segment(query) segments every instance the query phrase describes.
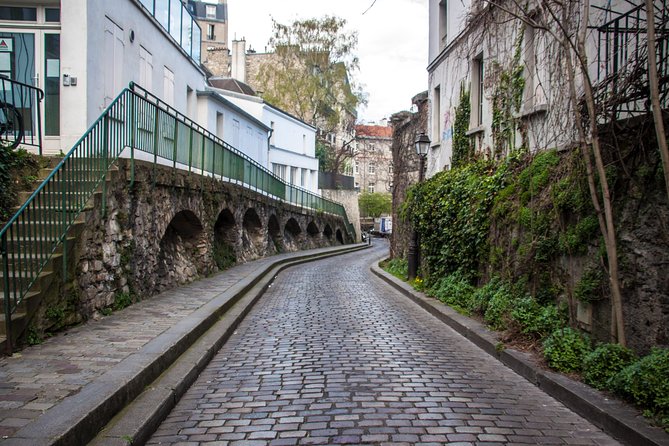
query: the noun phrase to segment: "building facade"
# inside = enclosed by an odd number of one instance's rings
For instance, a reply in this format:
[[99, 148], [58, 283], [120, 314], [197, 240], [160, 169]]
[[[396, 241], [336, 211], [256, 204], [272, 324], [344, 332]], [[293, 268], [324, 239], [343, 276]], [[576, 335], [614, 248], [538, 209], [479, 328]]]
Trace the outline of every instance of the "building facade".
[[227, 0], [188, 0], [188, 5], [202, 32], [201, 56], [203, 65], [215, 76], [229, 76], [231, 67], [230, 52], [228, 45], [228, 13]]
[[393, 173], [393, 160], [391, 148], [392, 144], [392, 127], [376, 125], [355, 125], [355, 149], [354, 156], [351, 162], [352, 173], [354, 177], [355, 187], [358, 192], [381, 193], [391, 193]]
[[201, 7], [207, 16], [207, 6], [214, 6], [218, 17], [228, 12], [225, 3], [213, 5], [196, 2], [188, 5], [178, 0], [119, 0], [112, 2], [92, 2], [85, 0], [70, 0], [63, 2], [46, 0], [33, 3], [22, 1], [0, 5], [0, 37], [11, 44], [8, 52], [0, 52], [0, 70], [13, 79], [42, 88], [45, 92], [41, 119], [44, 136], [43, 154], [66, 153], [125, 87], [134, 82], [262, 165], [267, 167], [270, 127], [220, 95], [207, 89], [206, 74], [201, 65], [202, 32], [192, 12]]
[[[564, 58], [555, 56], [563, 53], [555, 36], [561, 32], [548, 13], [535, 1], [522, 8], [515, 2], [470, 0], [459, 1], [429, 0], [429, 111], [428, 126], [432, 147], [427, 160], [427, 176], [452, 167], [455, 117], [463, 99], [469, 103], [469, 118], [466, 135], [475, 152], [488, 158], [499, 158], [519, 148], [531, 151], [570, 146], [578, 139], [573, 119], [574, 111], [570, 97], [569, 72], [576, 73], [575, 85], [577, 98], [583, 93], [583, 83], [578, 66], [568, 69]], [[609, 1], [593, 1], [589, 13], [590, 27], [586, 41], [587, 71], [594, 84], [603, 74], [603, 68], [607, 63], [606, 46], [600, 43], [608, 37], [605, 24], [633, 9], [631, 3], [620, 0]], [[579, 23], [581, 2], [571, 2], [573, 9], [568, 11], [570, 24]]]
[[318, 160], [315, 155], [316, 128], [302, 121], [288, 113], [268, 103], [251, 93], [251, 88], [233, 79], [221, 80], [212, 80], [211, 83], [225, 88], [212, 88], [227, 100], [245, 111], [263, 123], [270, 131], [268, 149], [266, 154], [263, 158], [263, 165], [269, 169], [276, 175], [289, 183], [303, 188], [318, 194]]

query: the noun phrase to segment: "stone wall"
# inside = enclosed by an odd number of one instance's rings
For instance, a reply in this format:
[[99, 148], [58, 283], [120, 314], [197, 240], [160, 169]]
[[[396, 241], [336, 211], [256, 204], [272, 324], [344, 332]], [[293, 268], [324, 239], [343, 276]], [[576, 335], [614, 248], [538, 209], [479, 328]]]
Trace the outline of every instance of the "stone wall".
[[394, 113], [391, 118], [391, 124], [393, 128], [393, 139], [391, 148], [393, 160], [393, 179], [392, 204], [393, 232], [390, 239], [390, 258], [406, 258], [409, 241], [412, 234], [412, 228], [410, 224], [402, 219], [400, 213], [407, 194], [407, 189], [418, 180], [418, 159], [414, 147], [415, 135], [427, 129], [427, 91], [416, 95], [411, 101], [417, 106], [417, 113], [405, 112]]
[[99, 198], [94, 210], [88, 214], [85, 228], [78, 241], [75, 280], [69, 285], [79, 297], [76, 310], [80, 315], [79, 320], [85, 320], [113, 306], [120, 299], [138, 300], [212, 274], [233, 263], [241, 263], [277, 253], [328, 246], [350, 242], [343, 219], [328, 214], [306, 213], [300, 209], [251, 192], [238, 186], [191, 174], [136, 161], [134, 186], [130, 184], [130, 162], [120, 159], [119, 169], [108, 186], [106, 212], [102, 212]]
[[321, 192], [323, 197], [343, 204], [347, 214], [349, 221], [353, 226], [356, 232], [356, 241], [360, 241], [361, 239], [360, 217], [358, 201], [358, 194], [355, 190], [333, 189], [322, 189]]

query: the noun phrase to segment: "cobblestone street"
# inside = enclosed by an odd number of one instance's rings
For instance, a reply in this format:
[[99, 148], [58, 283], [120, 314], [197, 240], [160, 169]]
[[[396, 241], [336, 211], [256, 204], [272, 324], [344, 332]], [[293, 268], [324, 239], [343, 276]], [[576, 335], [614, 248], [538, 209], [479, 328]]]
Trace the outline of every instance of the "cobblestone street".
[[191, 445], [399, 444], [551, 444], [614, 445], [618, 443], [491, 357], [369, 273], [369, 265], [387, 253], [386, 241], [376, 240], [373, 249], [310, 263], [284, 271], [155, 433], [148, 444]]

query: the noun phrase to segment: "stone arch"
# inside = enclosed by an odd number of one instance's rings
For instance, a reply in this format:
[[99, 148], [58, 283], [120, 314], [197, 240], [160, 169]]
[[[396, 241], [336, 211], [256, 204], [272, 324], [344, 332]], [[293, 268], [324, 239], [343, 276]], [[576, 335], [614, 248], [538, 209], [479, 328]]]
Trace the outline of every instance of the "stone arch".
[[189, 210], [182, 210], [175, 215], [167, 226], [159, 244], [159, 250], [157, 268], [156, 293], [193, 281], [198, 277], [199, 273], [207, 270], [206, 252], [201, 251], [200, 246], [206, 246], [205, 233], [202, 223], [195, 213]]
[[343, 245], [344, 243], [344, 241], [342, 233], [340, 229], [337, 229], [336, 234], [336, 240], [338, 243]]
[[294, 251], [298, 250], [302, 231], [296, 219], [291, 217], [284, 226], [284, 245], [287, 250]]
[[275, 214], [273, 214], [269, 217], [267, 226], [268, 230], [268, 235], [269, 237], [268, 242], [270, 251], [272, 250], [278, 253], [284, 250], [283, 242], [283, 238], [280, 226], [279, 221]]
[[249, 260], [261, 257], [265, 254], [265, 249], [264, 236], [262, 222], [257, 212], [254, 208], [248, 208], [244, 214], [242, 224], [242, 249], [247, 253], [246, 260]]
[[319, 228], [318, 227], [314, 221], [311, 221], [307, 226], [307, 234], [311, 237], [317, 237], [320, 232]]
[[333, 233], [332, 227], [328, 224], [326, 224], [324, 230], [323, 229], [323, 234], [328, 241], [332, 241]]
[[220, 271], [235, 264], [237, 260], [237, 255], [235, 247], [238, 237], [237, 225], [233, 214], [231, 210], [226, 208], [221, 211], [218, 216], [214, 226], [214, 241], [212, 253], [215, 262]]

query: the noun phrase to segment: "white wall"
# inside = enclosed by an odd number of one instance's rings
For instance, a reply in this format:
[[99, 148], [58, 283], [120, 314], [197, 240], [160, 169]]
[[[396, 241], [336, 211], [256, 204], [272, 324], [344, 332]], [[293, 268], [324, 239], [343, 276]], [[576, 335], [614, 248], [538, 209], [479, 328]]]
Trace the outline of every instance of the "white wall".
[[[198, 97], [198, 122], [212, 133], [217, 134], [217, 123], [218, 115], [222, 114], [223, 124], [223, 134], [218, 136], [233, 147], [250, 157], [264, 167], [271, 170], [268, 160], [268, 131], [256, 122], [225, 103], [225, 99], [218, 99], [215, 92], [199, 92]], [[238, 133], [235, 138], [236, 128], [235, 122], [239, 123]]]
[[[286, 166], [286, 175], [284, 179], [298, 186], [303, 187], [318, 194], [318, 160], [315, 156], [316, 129], [305, 123], [267, 104], [260, 98], [253, 96], [245, 95], [218, 89], [211, 89], [221, 94], [228, 100], [261, 121], [268, 127], [273, 129], [267, 162], [267, 168], [273, 171], [273, 164], [278, 164]], [[296, 173], [297, 178], [293, 178], [291, 173]], [[293, 168], [297, 168], [296, 172]]]
[[[140, 45], [152, 55], [153, 68], [152, 79], [152, 93], [163, 98], [163, 79], [164, 67], [168, 67], [175, 75], [174, 84], [174, 107], [186, 114], [187, 109], [186, 92], [188, 87], [195, 91], [204, 89], [205, 83], [204, 74], [142, 7], [133, 0], [98, 1], [68, 0], [61, 3], [61, 72], [78, 77], [78, 85], [74, 87], [61, 87], [61, 148], [66, 152], [72, 145], [99, 116], [105, 108], [105, 76], [109, 74], [107, 68], [110, 55], [105, 47], [105, 28], [108, 18], [121, 28], [123, 63], [116, 73], [121, 76], [117, 84], [126, 88], [130, 81], [140, 82]], [[134, 31], [134, 42], [130, 41], [130, 33]], [[120, 92], [122, 88], [115, 92], [114, 97]]]

